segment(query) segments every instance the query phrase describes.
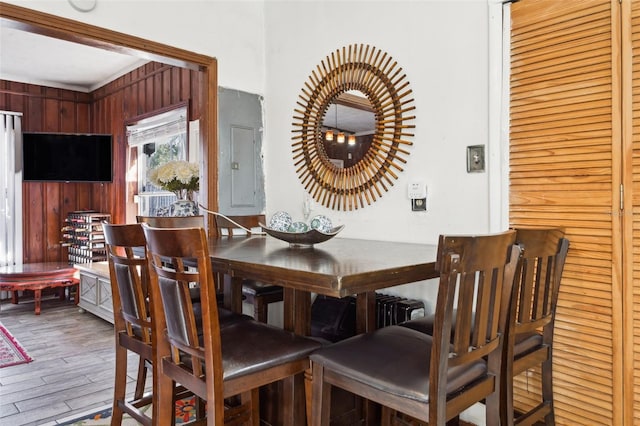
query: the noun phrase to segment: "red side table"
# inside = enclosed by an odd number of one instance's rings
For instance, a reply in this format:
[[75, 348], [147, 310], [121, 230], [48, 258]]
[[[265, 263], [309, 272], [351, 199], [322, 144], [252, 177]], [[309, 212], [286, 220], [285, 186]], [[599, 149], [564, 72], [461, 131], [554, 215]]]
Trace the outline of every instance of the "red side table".
[[[46, 288], [60, 288], [73, 286], [77, 286], [79, 282], [77, 270], [73, 266], [63, 262], [47, 262], [43, 263], [35, 263], [19, 264], [0, 267], [0, 290], [12, 291], [12, 303], [18, 304], [18, 291], [30, 290], [34, 292], [35, 310], [35, 314], [39, 315], [41, 311], [41, 291]], [[78, 304], [79, 296], [78, 291], [75, 292], [75, 304]], [[64, 299], [64, 290], [61, 293], [61, 299]]]

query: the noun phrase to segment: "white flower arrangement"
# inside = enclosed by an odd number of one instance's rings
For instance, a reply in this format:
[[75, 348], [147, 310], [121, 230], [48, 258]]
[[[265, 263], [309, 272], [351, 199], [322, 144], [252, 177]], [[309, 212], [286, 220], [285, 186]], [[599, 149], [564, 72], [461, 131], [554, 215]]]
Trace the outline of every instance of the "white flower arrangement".
[[155, 168], [150, 171], [148, 177], [151, 183], [165, 190], [174, 192], [178, 198], [183, 198], [185, 194], [187, 199], [191, 199], [193, 192], [199, 190], [199, 167], [196, 163], [192, 163], [185, 161], [177, 160], [179, 161], [170, 161]]

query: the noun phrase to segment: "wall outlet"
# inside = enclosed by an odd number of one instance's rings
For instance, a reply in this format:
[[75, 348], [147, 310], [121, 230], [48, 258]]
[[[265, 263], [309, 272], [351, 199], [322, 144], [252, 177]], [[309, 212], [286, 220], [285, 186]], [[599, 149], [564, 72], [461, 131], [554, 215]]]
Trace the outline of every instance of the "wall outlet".
[[416, 199], [412, 199], [411, 202], [411, 207], [412, 211], [426, 211], [426, 198], [418, 198]]

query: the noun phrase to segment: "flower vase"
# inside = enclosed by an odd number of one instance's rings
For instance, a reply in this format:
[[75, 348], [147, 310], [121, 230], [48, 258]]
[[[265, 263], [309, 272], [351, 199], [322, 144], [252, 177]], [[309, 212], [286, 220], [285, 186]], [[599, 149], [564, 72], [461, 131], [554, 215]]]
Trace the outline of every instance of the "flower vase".
[[194, 216], [199, 215], [199, 209], [196, 202], [192, 200], [192, 193], [181, 191], [177, 191], [176, 194], [178, 198], [176, 201], [169, 206], [169, 216], [174, 216], [178, 217], [185, 216]]

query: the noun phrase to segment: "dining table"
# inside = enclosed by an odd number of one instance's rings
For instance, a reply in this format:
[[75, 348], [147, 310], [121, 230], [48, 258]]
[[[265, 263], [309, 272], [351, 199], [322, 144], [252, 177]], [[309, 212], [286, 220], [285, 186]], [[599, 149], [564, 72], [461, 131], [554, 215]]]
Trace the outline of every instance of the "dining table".
[[311, 330], [310, 310], [312, 293], [341, 298], [355, 294], [357, 306], [356, 325], [358, 333], [372, 331], [375, 327], [375, 294], [376, 290], [438, 277], [436, 270], [437, 245], [347, 238], [337, 238], [309, 247], [296, 247], [270, 236], [255, 235], [247, 237], [238, 236], [209, 239], [210, 256], [214, 272], [226, 276], [224, 290], [224, 306], [241, 313], [242, 296], [241, 291], [242, 281], [246, 279], [282, 286], [284, 290], [284, 308], [283, 327], [300, 335], [309, 335]]
[[[300, 335], [311, 335], [311, 303], [313, 294], [337, 297], [356, 296], [356, 332], [362, 333], [374, 330], [376, 326], [376, 290], [430, 279], [438, 277], [436, 266], [437, 244], [426, 244], [336, 237], [312, 246], [297, 247], [269, 235], [254, 235], [248, 236], [233, 236], [209, 239], [209, 250], [213, 271], [223, 279], [224, 306], [237, 312], [242, 312], [242, 281], [246, 279], [282, 286], [284, 290], [283, 309], [283, 328]], [[304, 397], [296, 405], [294, 424], [304, 424]], [[304, 395], [300, 390], [305, 384], [300, 380], [293, 384], [295, 395]]]

